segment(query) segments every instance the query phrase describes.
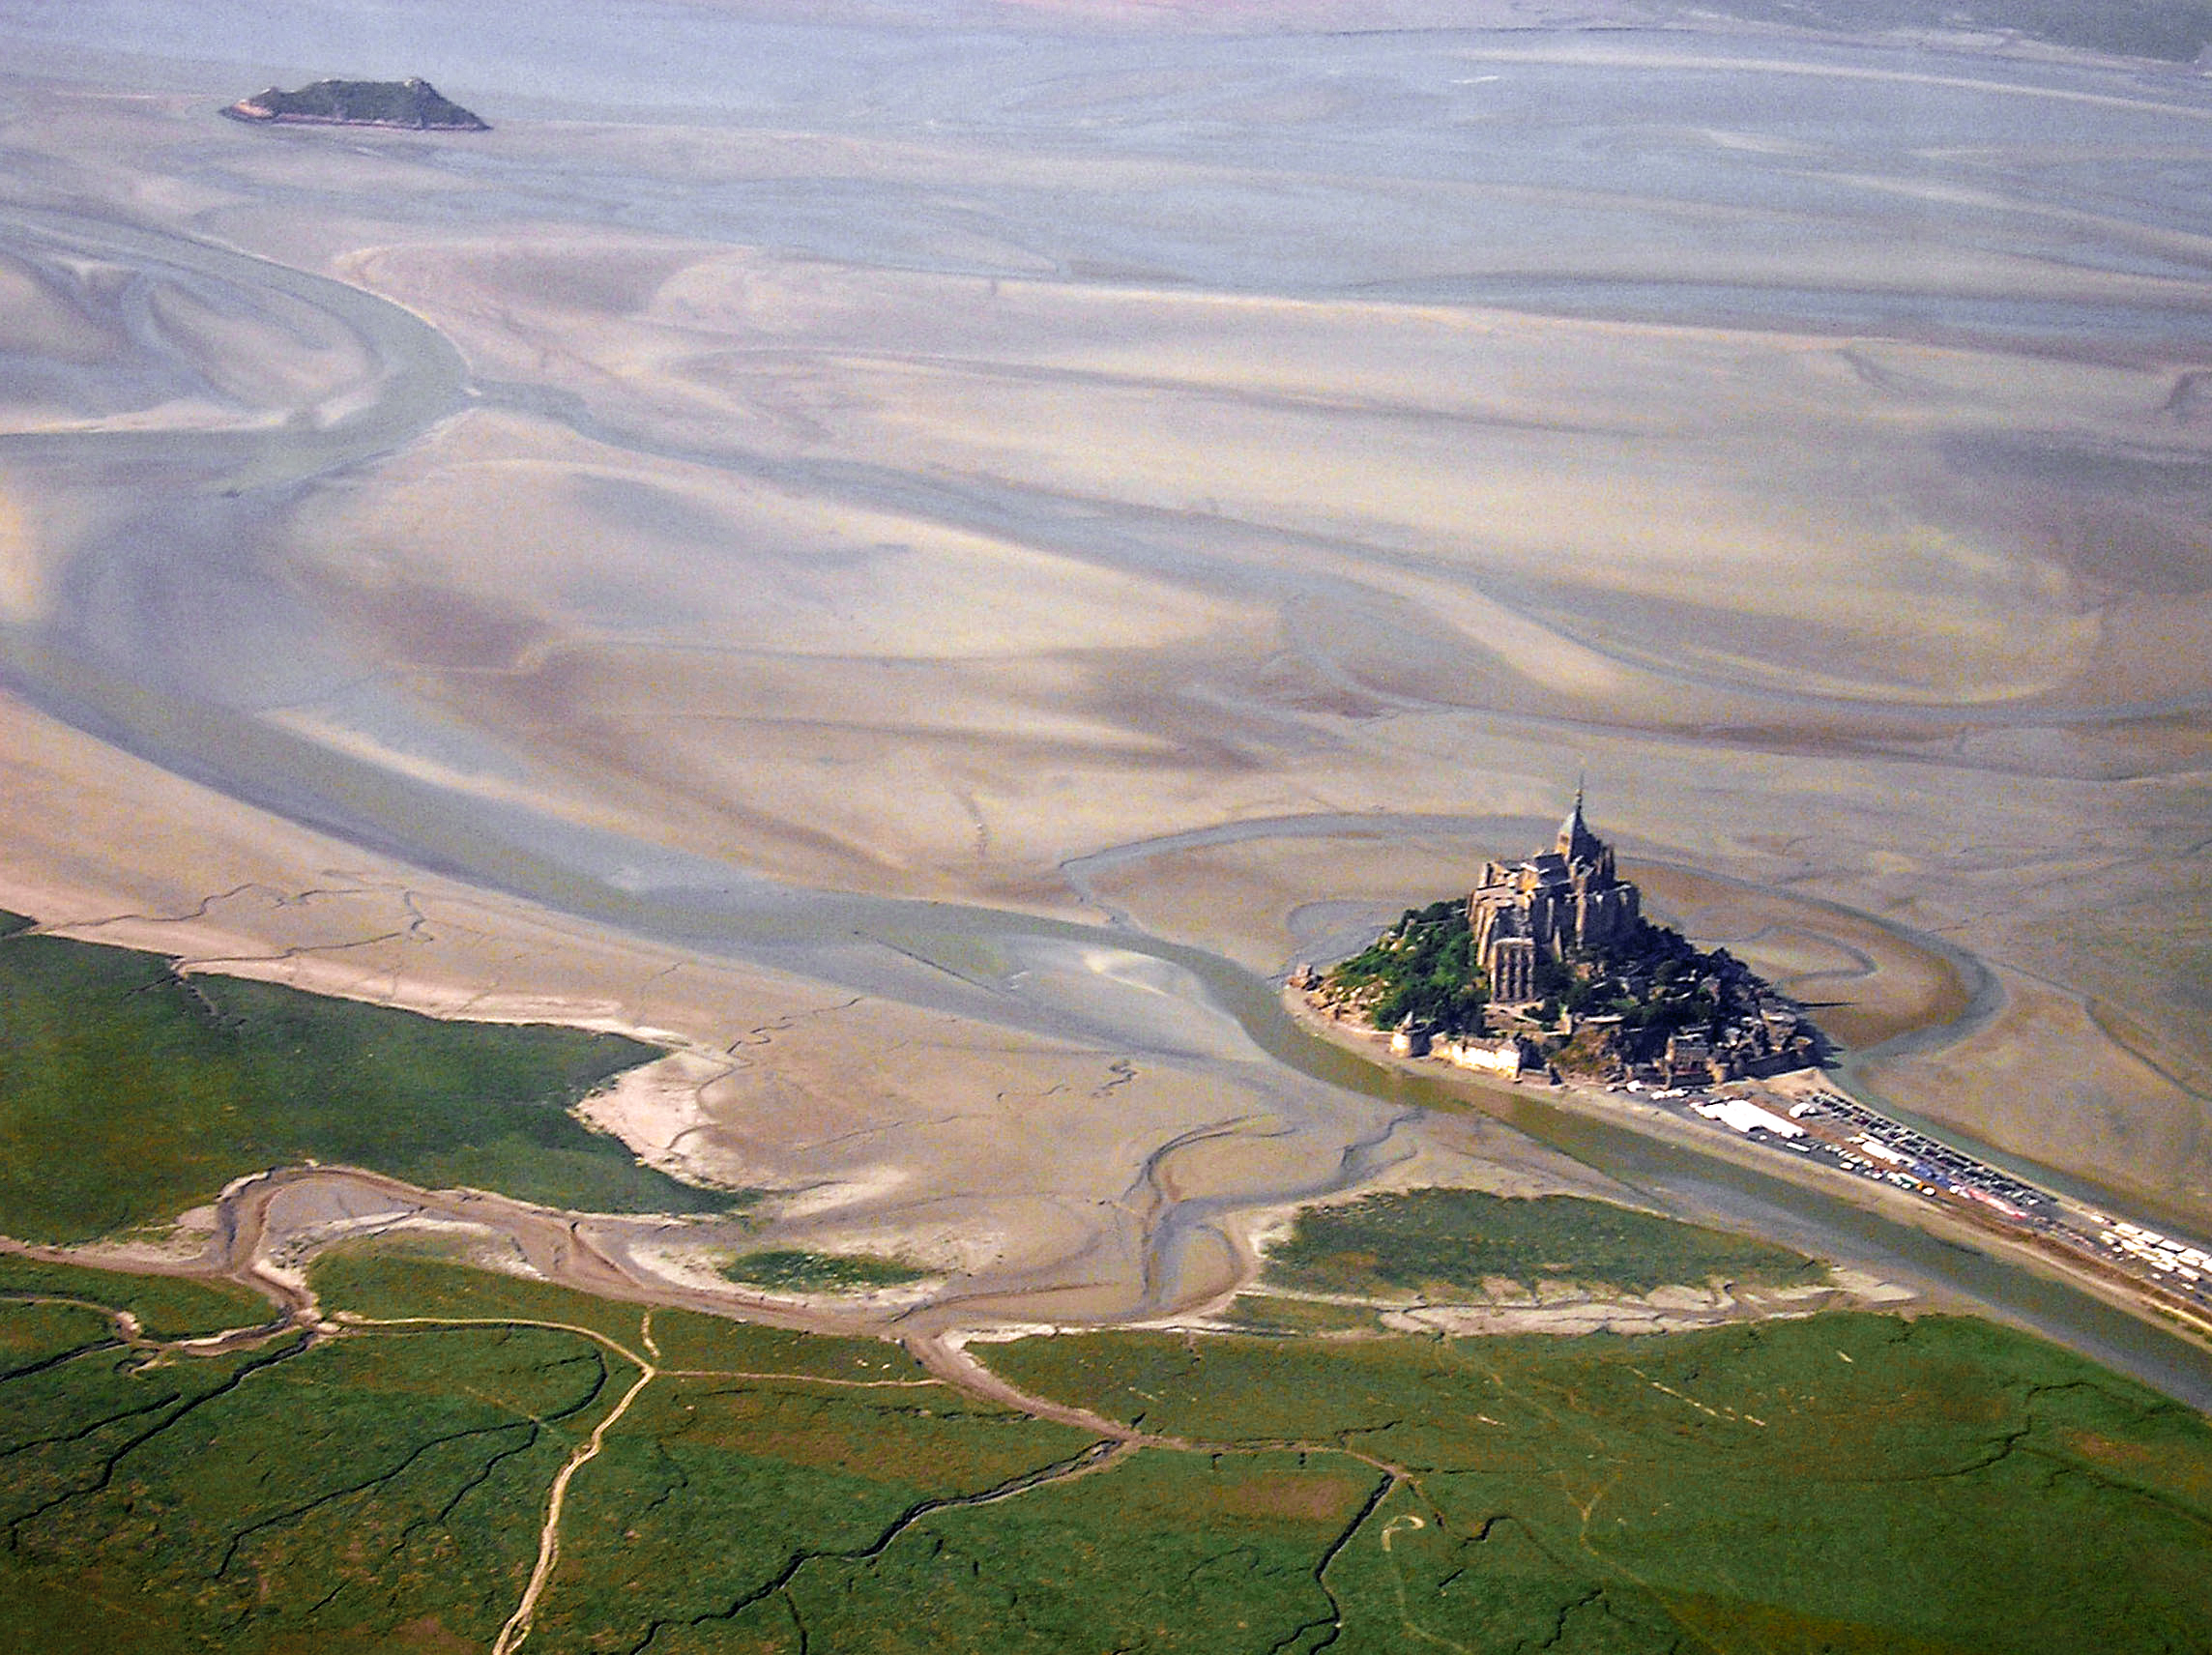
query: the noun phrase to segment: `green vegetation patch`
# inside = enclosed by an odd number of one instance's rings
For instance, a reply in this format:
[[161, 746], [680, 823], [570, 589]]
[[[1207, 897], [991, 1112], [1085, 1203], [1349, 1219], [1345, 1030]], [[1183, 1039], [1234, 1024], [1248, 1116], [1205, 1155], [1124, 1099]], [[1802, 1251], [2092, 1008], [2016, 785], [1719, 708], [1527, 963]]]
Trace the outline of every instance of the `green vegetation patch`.
[[[603, 1450], [568, 1481], [560, 1559], [528, 1641], [538, 1655], [646, 1649], [659, 1655], [1137, 1650], [1234, 1655], [1447, 1648], [1594, 1655], [2116, 1655], [2198, 1649], [2212, 1615], [2212, 1426], [2193, 1412], [2039, 1342], [1974, 1321], [1842, 1315], [1650, 1338], [1304, 1340], [1103, 1333], [989, 1347], [986, 1359], [1029, 1389], [1184, 1437], [1192, 1446], [1123, 1451], [919, 1378], [888, 1350], [614, 1304], [430, 1258], [326, 1260], [317, 1287], [380, 1313], [469, 1317], [471, 1324], [365, 1328], [208, 1358], [126, 1350], [91, 1310], [0, 1301], [0, 1641], [42, 1653], [285, 1655], [485, 1649], [521, 1596], [555, 1476], [603, 1423]], [[661, 1351], [655, 1379], [580, 1331], [473, 1321], [506, 1313], [622, 1331], [627, 1349]]]
[[[501, 1306], [583, 1327], [602, 1319], [643, 1347], [642, 1308], [609, 1305], [579, 1315], [580, 1295], [424, 1259], [352, 1259], [317, 1275], [320, 1288], [360, 1288], [377, 1312], [455, 1313], [466, 1322], [356, 1329], [322, 1343], [288, 1334], [250, 1353], [138, 1361], [104, 1334], [104, 1317], [83, 1309], [0, 1300], [0, 1643], [42, 1651], [373, 1651], [486, 1648], [521, 1595], [554, 1476], [637, 1379], [638, 1369], [586, 1335], [552, 1326], [474, 1324]], [[561, 1573], [531, 1643], [556, 1649], [633, 1648], [664, 1619], [671, 1635], [715, 1619], [808, 1555], [866, 1551], [918, 1508], [994, 1491], [1081, 1455], [1088, 1436], [958, 1396], [878, 1343], [780, 1333], [659, 1311], [666, 1372], [648, 1386], [572, 1488]], [[675, 1362], [719, 1353], [744, 1365], [676, 1369]], [[767, 1359], [800, 1353], [792, 1367], [823, 1371], [761, 1375]], [[130, 1301], [135, 1284], [112, 1277], [109, 1309]]]
[[[982, 1404], [941, 1386], [830, 1384], [700, 1376], [651, 1389], [608, 1439], [563, 1556], [563, 1580], [538, 1617], [547, 1650], [749, 1651], [761, 1621], [771, 1648], [874, 1650], [900, 1637], [930, 1638], [912, 1607], [879, 1596], [859, 1638], [804, 1640], [778, 1582], [793, 1582], [801, 1604], [818, 1589], [835, 1598], [864, 1587], [873, 1575], [867, 1556], [908, 1526], [925, 1554], [936, 1535], [923, 1508], [985, 1495], [1076, 1460], [1091, 1443], [1088, 1435]], [[1005, 1573], [962, 1594], [998, 1640], [1016, 1634], [1005, 1594], [1030, 1589], [1019, 1574]]]
[[429, 1187], [471, 1185], [550, 1205], [597, 1210], [683, 1212], [725, 1209], [738, 1198], [693, 1187], [638, 1165], [620, 1142], [587, 1129], [568, 1110], [613, 1075], [656, 1056], [655, 1049], [617, 1036], [552, 1027], [455, 1023], [242, 979], [180, 975], [153, 955], [21, 932], [0, 938], [0, 1234], [68, 1243], [156, 1221], [211, 1199], [242, 1173], [311, 1159], [361, 1166]]
[[336, 1246], [317, 1256], [309, 1267], [309, 1284], [326, 1313], [344, 1313], [374, 1321], [436, 1320], [457, 1322], [541, 1322], [587, 1328], [634, 1349], [644, 1307], [584, 1293], [542, 1280], [487, 1269], [404, 1244], [392, 1236]]
[[16, 1256], [0, 1255], [0, 1299], [22, 1301], [44, 1298], [74, 1300], [132, 1313], [150, 1337], [174, 1339], [266, 1323], [275, 1317], [269, 1300], [233, 1285], [164, 1277], [126, 1275], [84, 1267], [48, 1263]]
[[849, 1380], [919, 1380], [927, 1377], [918, 1363], [898, 1344], [871, 1338], [801, 1333], [681, 1310], [655, 1310], [652, 1328], [667, 1368], [777, 1374]]
[[1379, 1332], [1382, 1325], [1374, 1309], [1321, 1299], [1286, 1296], [1261, 1292], [1248, 1292], [1236, 1296], [1221, 1319], [1237, 1327], [1252, 1331], [1284, 1334], [1322, 1334], [1341, 1332]]
[[[459, 1261], [394, 1247], [390, 1236], [324, 1252], [310, 1268], [310, 1282], [324, 1309], [377, 1320], [440, 1319], [452, 1321], [540, 1322], [592, 1329], [632, 1350], [642, 1350], [645, 1307], [602, 1298], [546, 1282], [487, 1270]], [[661, 1365], [671, 1370], [700, 1370], [851, 1379], [919, 1379], [923, 1371], [900, 1347], [875, 1339], [804, 1334], [683, 1310], [655, 1308], [649, 1322]]]
[[1590, 1200], [1564, 1196], [1507, 1198], [1471, 1190], [1429, 1188], [1363, 1198], [1347, 1205], [1303, 1210], [1289, 1236], [1268, 1249], [1265, 1280], [1273, 1286], [1348, 1295], [1397, 1296], [1425, 1292], [1480, 1291], [1486, 1279], [1502, 1278], [1524, 1284], [1560, 1278], [1641, 1292], [1668, 1284], [1702, 1285], [1714, 1276], [1747, 1284], [1777, 1285], [1818, 1281], [1825, 1273], [1817, 1263], [1773, 1244]]
[[[873, 1655], [940, 1655], [945, 1652], [1137, 1650], [1203, 1654], [1318, 1648], [1332, 1620], [1332, 1602], [1319, 1572], [1332, 1543], [1354, 1521], [1382, 1479], [1376, 1469], [1339, 1455], [1322, 1463], [1289, 1452], [1223, 1457], [1148, 1453], [1055, 1489], [1048, 1496], [948, 1511], [911, 1530], [876, 1559], [821, 1566], [801, 1576], [789, 1595], [791, 1619], [762, 1646], [788, 1655], [811, 1649], [868, 1650]], [[1376, 1651], [1404, 1646], [1356, 1637], [1340, 1647]], [[703, 1642], [673, 1647], [700, 1653], [730, 1646]], [[805, 1628], [805, 1645], [789, 1631], [791, 1620]]]
[[1333, 968], [1326, 980], [1330, 990], [1353, 997], [1366, 1006], [1373, 1027], [1392, 1030], [1407, 1021], [1447, 1031], [1479, 1029], [1488, 994], [1472, 953], [1471, 933], [1465, 900], [1441, 900], [1420, 910], [1409, 910], [1369, 947]]
[[[43, 1651], [319, 1650], [355, 1652], [487, 1646], [529, 1572], [543, 1490], [574, 1439], [604, 1405], [607, 1370], [598, 1350], [564, 1334], [466, 1329], [437, 1337], [308, 1345], [296, 1336], [250, 1353], [140, 1365], [94, 1349], [0, 1381], [0, 1522], [11, 1542], [0, 1555], [0, 1624], [11, 1646]], [[0, 1323], [26, 1313], [0, 1305]]]
[[1339, 1648], [1798, 1651], [1974, 1650], [2031, 1655], [2199, 1648], [2212, 1618], [2212, 1425], [2193, 1411], [2038, 1340], [1973, 1320], [1841, 1315], [1647, 1338], [1297, 1341], [1123, 1334], [1030, 1340], [989, 1350], [993, 1369], [1035, 1392], [1201, 1441], [1351, 1446], [1410, 1473], [1344, 1546], [1324, 1576], [1346, 1617]]
[[816, 1293], [858, 1292], [928, 1279], [930, 1272], [895, 1260], [866, 1255], [831, 1255], [794, 1250], [771, 1250], [742, 1255], [723, 1266], [722, 1273], [733, 1282], [778, 1292]]

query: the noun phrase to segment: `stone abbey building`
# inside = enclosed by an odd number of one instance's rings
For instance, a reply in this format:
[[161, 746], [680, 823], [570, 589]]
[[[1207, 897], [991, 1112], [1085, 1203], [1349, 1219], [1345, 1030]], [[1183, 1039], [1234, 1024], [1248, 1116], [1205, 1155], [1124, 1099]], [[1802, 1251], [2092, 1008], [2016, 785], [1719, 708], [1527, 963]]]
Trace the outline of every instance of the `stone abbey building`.
[[1632, 942], [1642, 925], [1639, 887], [1616, 877], [1614, 850], [1589, 830], [1584, 816], [1582, 791], [1578, 788], [1574, 809], [1560, 827], [1555, 849], [1514, 865], [1490, 860], [1468, 904], [1473, 954], [1487, 975], [1491, 1002], [1501, 1005], [1527, 1004], [1539, 1000], [1539, 961], [1561, 962], [1577, 951], [1616, 947]]

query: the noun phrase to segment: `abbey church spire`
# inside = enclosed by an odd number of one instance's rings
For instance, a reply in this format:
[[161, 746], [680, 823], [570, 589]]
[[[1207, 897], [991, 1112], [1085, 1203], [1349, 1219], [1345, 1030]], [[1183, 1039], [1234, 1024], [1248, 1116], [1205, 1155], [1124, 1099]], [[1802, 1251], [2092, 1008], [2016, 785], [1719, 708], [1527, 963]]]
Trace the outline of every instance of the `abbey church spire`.
[[1585, 781], [1579, 776], [1572, 813], [1561, 823], [1557, 843], [1557, 852], [1571, 867], [1578, 863], [1594, 863], [1607, 848], [1588, 828], [1584, 816]]

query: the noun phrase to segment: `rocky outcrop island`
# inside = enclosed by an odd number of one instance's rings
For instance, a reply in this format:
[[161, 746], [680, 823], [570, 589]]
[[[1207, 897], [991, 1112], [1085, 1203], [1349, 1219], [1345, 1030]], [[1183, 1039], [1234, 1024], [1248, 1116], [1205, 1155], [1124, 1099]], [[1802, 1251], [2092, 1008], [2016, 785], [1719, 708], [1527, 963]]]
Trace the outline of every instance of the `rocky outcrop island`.
[[223, 108], [220, 112], [231, 119], [259, 124], [308, 124], [419, 131], [489, 131], [489, 123], [441, 95], [425, 80], [412, 77], [402, 81], [321, 80], [290, 93], [273, 87]]
[[1321, 975], [1304, 967], [1293, 981], [1318, 1009], [1389, 1031], [1400, 1053], [1440, 1056], [1468, 1067], [1517, 1076], [1526, 1067], [1655, 1087], [1699, 1087], [1815, 1065], [1825, 1056], [1825, 1043], [1797, 1005], [1724, 950], [1699, 951], [1678, 933], [1643, 917], [1639, 887], [1617, 876], [1613, 849], [1588, 828], [1580, 793], [1552, 848], [1519, 863], [1489, 862], [1471, 895], [1410, 911], [1374, 944]]

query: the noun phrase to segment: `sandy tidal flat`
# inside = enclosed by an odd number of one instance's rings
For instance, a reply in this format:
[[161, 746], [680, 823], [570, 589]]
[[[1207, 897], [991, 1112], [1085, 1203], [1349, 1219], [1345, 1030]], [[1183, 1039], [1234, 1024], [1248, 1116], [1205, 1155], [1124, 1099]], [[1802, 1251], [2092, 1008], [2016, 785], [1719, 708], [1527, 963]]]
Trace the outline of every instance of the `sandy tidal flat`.
[[[11, 883], [40, 918], [383, 997], [472, 1009], [527, 1003], [655, 1028], [724, 1075], [691, 1091], [683, 1153], [795, 1198], [791, 1238], [991, 1235], [955, 1289], [994, 1315], [1138, 1315], [1224, 1287], [1238, 1259], [1220, 1214], [1375, 1176], [1406, 1155], [1555, 1162], [1498, 1129], [1448, 1141], [1281, 1065], [1227, 1009], [1212, 955], [1272, 973], [1376, 914], [1463, 888], [1480, 857], [1533, 850], [1586, 766], [1594, 819], [1698, 929], [1834, 996], [1863, 1079], [1912, 1110], [2187, 1220], [2212, 1223], [2202, 823], [2212, 631], [2212, 245], [2197, 180], [2212, 159], [2212, 95], [2182, 72], [1729, 36], [1101, 32], [1036, 14], [987, 37], [692, 8], [642, 98], [646, 13], [556, 5], [494, 71], [447, 12], [327, 73], [422, 73], [497, 127], [472, 137], [239, 129], [211, 114], [301, 43], [214, 7], [189, 44], [122, 5], [106, 57], [20, 19], [0, 207], [0, 577]], [[1973, 1005], [1955, 1038], [1884, 1043]]]

